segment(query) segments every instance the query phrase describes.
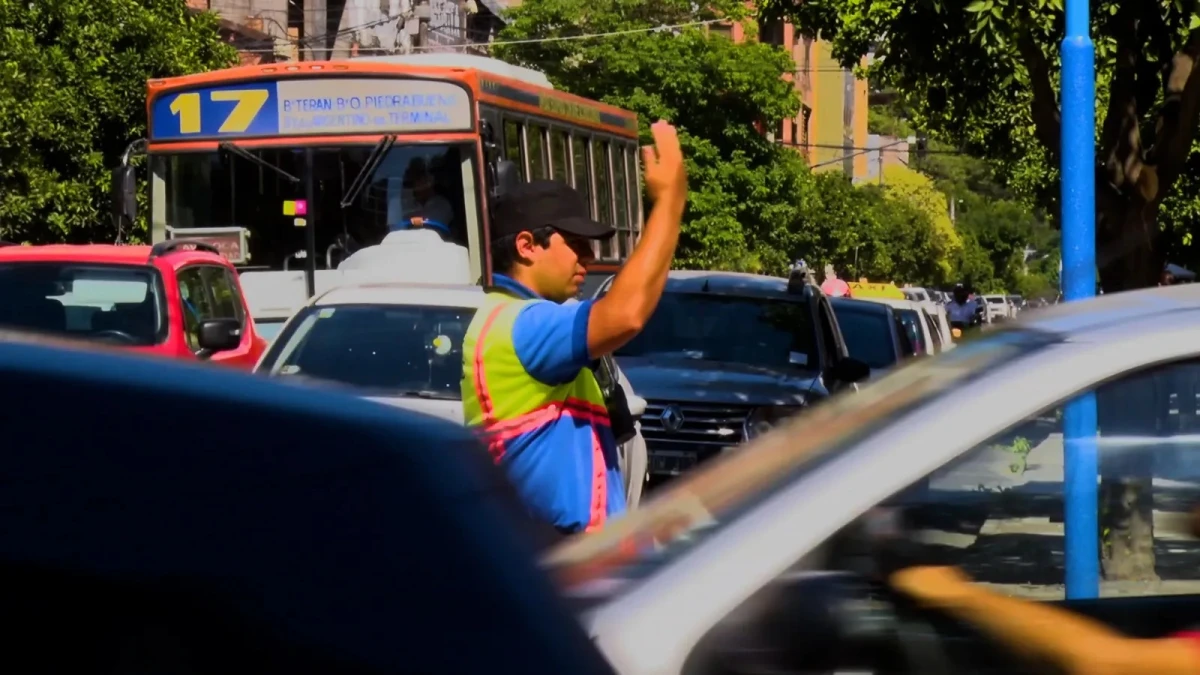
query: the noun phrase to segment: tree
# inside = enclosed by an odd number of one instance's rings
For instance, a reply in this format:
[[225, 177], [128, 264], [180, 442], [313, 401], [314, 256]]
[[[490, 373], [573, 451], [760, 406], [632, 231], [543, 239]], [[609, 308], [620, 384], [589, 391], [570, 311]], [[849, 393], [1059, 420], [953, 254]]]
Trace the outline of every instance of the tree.
[[[766, 16], [788, 16], [806, 31], [832, 40], [834, 53], [850, 65], [874, 47], [878, 60], [871, 76], [903, 93], [919, 124], [1006, 163], [1007, 175], [1047, 208], [1055, 205], [1061, 119], [1057, 100], [1058, 44], [1063, 32], [1062, 0], [976, 0], [968, 4], [946, 0], [875, 0], [865, 3], [854, 0], [765, 0], [761, 7]], [[1144, 2], [1093, 1], [1093, 33], [1097, 49], [1098, 90], [1097, 239], [1100, 277], [1105, 290], [1114, 291], [1156, 284], [1163, 260], [1166, 239], [1156, 226], [1156, 211], [1171, 194], [1188, 161], [1200, 114], [1200, 72], [1193, 76], [1193, 67], [1200, 50], [1196, 0], [1148, 0]]]
[[[902, 93], [917, 125], [1000, 163], [1006, 183], [1051, 213], [1057, 213], [1057, 171], [1062, 123], [1056, 87], [1063, 22], [1062, 0], [920, 0], [763, 0], [759, 7], [766, 18], [787, 16], [808, 32], [832, 41], [834, 54], [850, 65], [874, 48], [877, 60], [871, 74], [879, 83]], [[1181, 233], [1179, 219], [1162, 229], [1156, 220], [1164, 206], [1182, 208], [1175, 190], [1190, 166], [1200, 108], [1200, 20], [1197, 0], [1093, 1], [1091, 30], [1096, 47], [1097, 83], [1097, 257], [1101, 284], [1109, 292], [1155, 285], [1173, 238]], [[1105, 551], [1105, 573], [1111, 578], [1155, 578], [1150, 501], [1139, 494], [1150, 489], [1149, 467], [1140, 467], [1140, 477], [1102, 491], [1113, 531]]]
[[650, 143], [649, 123], [661, 118], [677, 124], [688, 165], [691, 194], [677, 263], [689, 267], [783, 272], [790, 259], [806, 252], [788, 248], [788, 230], [802, 219], [803, 204], [811, 198], [811, 178], [795, 154], [768, 141], [758, 129], [795, 115], [800, 105], [791, 84], [782, 78], [795, 67], [784, 51], [753, 41], [740, 45], [695, 25], [669, 31], [646, 32], [646, 26], [689, 24], [720, 16], [743, 17], [746, 10], [732, 1], [698, 12], [685, 0], [599, 0], [531, 0], [509, 10], [500, 42], [636, 31], [597, 39], [568, 39], [499, 45], [493, 50], [497, 57], [544, 72], [558, 88], [638, 112], [644, 143]]
[[221, 40], [214, 15], [190, 11], [182, 0], [0, 0], [0, 124], [0, 239], [38, 243], [68, 241], [111, 241], [115, 234], [108, 216], [109, 172], [129, 142], [144, 135], [146, 127], [146, 83], [149, 79], [202, 71], [232, 65], [237, 52]]

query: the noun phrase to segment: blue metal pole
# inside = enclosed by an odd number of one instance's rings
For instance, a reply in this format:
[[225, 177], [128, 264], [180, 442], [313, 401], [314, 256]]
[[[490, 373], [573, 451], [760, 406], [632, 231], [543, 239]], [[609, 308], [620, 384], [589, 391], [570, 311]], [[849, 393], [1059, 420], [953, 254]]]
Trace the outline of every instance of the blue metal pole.
[[[1090, 37], [1089, 0], [1066, 0], [1066, 34], [1062, 46], [1062, 130], [1061, 134], [1062, 282], [1066, 302], [1093, 297], [1096, 291], [1095, 222], [1095, 93], [1094, 47]], [[1099, 588], [1098, 463], [1096, 448], [1097, 418], [1095, 394], [1087, 394], [1069, 402], [1064, 411], [1064, 468], [1066, 597], [1070, 599], [1098, 597]]]

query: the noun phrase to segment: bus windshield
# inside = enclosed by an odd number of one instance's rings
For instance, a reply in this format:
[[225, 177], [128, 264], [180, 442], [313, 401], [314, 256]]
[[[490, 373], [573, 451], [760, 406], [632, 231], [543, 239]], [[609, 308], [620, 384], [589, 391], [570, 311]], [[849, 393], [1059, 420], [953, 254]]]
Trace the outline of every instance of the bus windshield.
[[[307, 222], [316, 222], [317, 269], [335, 268], [339, 261], [360, 248], [377, 244], [394, 228], [416, 216], [441, 223], [451, 230], [450, 240], [465, 247], [477, 240], [479, 224], [475, 147], [470, 143], [396, 143], [386, 152], [352, 203], [343, 209], [339, 203], [372, 154], [371, 144], [314, 148], [313, 155], [314, 204], [305, 202], [300, 211], [284, 203], [305, 200], [306, 186], [234, 152], [221, 150], [157, 154], [154, 158], [155, 177], [163, 183], [156, 193], [154, 209], [156, 227], [185, 228], [244, 227], [250, 231], [248, 266], [276, 269], [304, 269]], [[241, 147], [267, 163], [295, 177], [305, 177], [306, 149]]]

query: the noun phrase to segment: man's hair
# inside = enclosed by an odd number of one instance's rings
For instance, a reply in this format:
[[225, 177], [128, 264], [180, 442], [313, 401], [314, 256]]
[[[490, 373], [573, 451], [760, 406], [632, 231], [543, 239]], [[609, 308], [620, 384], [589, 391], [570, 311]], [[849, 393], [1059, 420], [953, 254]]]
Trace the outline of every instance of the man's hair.
[[[491, 242], [491, 255], [493, 271], [502, 274], [509, 274], [518, 262], [518, 255], [516, 247], [516, 239], [520, 232], [502, 237]], [[553, 227], [542, 227], [529, 230], [536, 244], [543, 247], [548, 246], [551, 238], [555, 231]]]

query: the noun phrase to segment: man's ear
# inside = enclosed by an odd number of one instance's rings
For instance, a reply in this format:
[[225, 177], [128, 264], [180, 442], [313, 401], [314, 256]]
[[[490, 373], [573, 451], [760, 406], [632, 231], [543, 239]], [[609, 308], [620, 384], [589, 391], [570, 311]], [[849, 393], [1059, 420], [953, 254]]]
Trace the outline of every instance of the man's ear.
[[533, 254], [539, 247], [532, 233], [527, 231], [521, 231], [516, 237], [514, 242], [516, 250], [517, 258], [523, 260], [530, 260]]

